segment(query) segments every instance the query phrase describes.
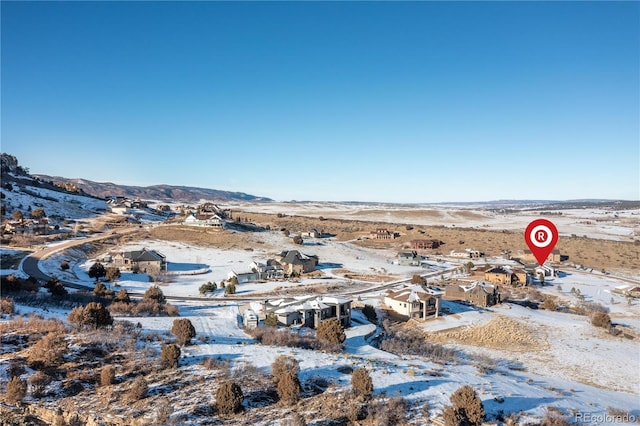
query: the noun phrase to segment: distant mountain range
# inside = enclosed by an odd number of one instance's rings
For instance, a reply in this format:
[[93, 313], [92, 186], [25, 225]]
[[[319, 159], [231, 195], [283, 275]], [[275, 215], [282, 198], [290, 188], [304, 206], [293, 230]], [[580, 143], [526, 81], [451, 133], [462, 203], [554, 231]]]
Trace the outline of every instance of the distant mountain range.
[[75, 178], [71, 179], [55, 176], [33, 175], [44, 182], [51, 181], [55, 184], [61, 184], [72, 185], [91, 195], [102, 198], [113, 196], [122, 196], [133, 199], [154, 200], [166, 202], [176, 202], [195, 203], [201, 200], [222, 201], [250, 201], [267, 202], [272, 200], [265, 197], [261, 197], [240, 192], [234, 192], [212, 189], [186, 186], [156, 185], [146, 187], [122, 185], [109, 182], [96, 182], [84, 179]]

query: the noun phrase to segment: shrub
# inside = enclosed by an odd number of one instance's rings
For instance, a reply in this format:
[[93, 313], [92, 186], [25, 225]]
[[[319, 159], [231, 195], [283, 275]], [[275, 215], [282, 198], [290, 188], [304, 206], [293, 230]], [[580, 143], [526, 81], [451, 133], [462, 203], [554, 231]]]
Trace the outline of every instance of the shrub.
[[148, 391], [148, 385], [145, 379], [141, 376], [137, 376], [134, 380], [128, 394], [130, 399], [136, 401], [145, 398]]
[[113, 267], [110, 267], [106, 268], [105, 275], [106, 280], [111, 282], [116, 280], [120, 278], [121, 276], [121, 271], [116, 267], [111, 266]]
[[48, 280], [44, 287], [48, 289], [49, 293], [57, 297], [63, 297], [68, 295], [68, 292], [57, 278], [53, 278], [49, 280]]
[[65, 260], [61, 262], [60, 266], [61, 270], [65, 271], [69, 269], [70, 267], [69, 262], [66, 260]]
[[353, 393], [358, 397], [362, 397], [368, 399], [372, 395], [373, 391], [373, 383], [371, 378], [368, 372], [365, 368], [358, 368], [352, 373], [351, 380], [351, 384]]
[[45, 367], [43, 368], [55, 367], [60, 364], [67, 349], [67, 344], [62, 334], [54, 332], [50, 332], [43, 338], [37, 341], [30, 349], [27, 359], [28, 363], [33, 367]]
[[266, 314], [265, 321], [265, 325], [269, 327], [277, 327], [278, 325], [278, 321], [277, 316], [274, 312], [270, 312]]
[[3, 293], [10, 292], [20, 292], [18, 291], [36, 292], [39, 290], [39, 286], [37, 280], [31, 277], [26, 279], [22, 279], [13, 274], [0, 276], [0, 287]]
[[128, 293], [126, 289], [121, 289], [117, 294], [114, 301], [128, 304], [131, 303], [131, 300]]
[[547, 409], [545, 416], [542, 420], [540, 424], [542, 426], [571, 426], [576, 424], [572, 422], [565, 416], [552, 410]]
[[325, 320], [320, 323], [317, 329], [316, 335], [318, 339], [326, 341], [330, 343], [341, 344], [345, 341], [346, 337], [345, 333], [339, 320], [335, 318]]
[[608, 329], [610, 329], [612, 326], [610, 318], [608, 314], [604, 312], [596, 312], [591, 315], [591, 323], [593, 326], [600, 327]]
[[456, 390], [449, 398], [453, 405], [445, 407], [444, 416], [445, 426], [451, 426], [467, 425], [470, 426], [480, 426], [484, 419], [485, 414], [482, 402], [472, 387], [468, 385], [464, 385]]
[[362, 310], [362, 312], [368, 320], [372, 323], [377, 323], [377, 314], [375, 308], [371, 305], [365, 305]]
[[29, 377], [28, 382], [31, 388], [31, 395], [35, 398], [41, 398], [44, 394], [46, 387], [52, 382], [52, 378], [46, 374], [40, 371], [38, 371]]
[[106, 365], [101, 369], [100, 382], [101, 386], [107, 386], [112, 385], [115, 381], [115, 369], [110, 365]]
[[299, 363], [295, 358], [284, 355], [279, 355], [271, 365], [271, 372], [274, 383], [277, 384], [284, 375], [288, 372], [293, 372], [297, 375], [299, 371]]
[[107, 309], [100, 303], [91, 302], [83, 307], [74, 308], [68, 316], [68, 321], [73, 324], [79, 327], [84, 327], [84, 326], [96, 328], [105, 327], [110, 325], [113, 323], [113, 319]]
[[288, 418], [283, 420], [282, 425], [283, 426], [306, 426], [307, 424], [304, 419], [304, 417], [297, 412], [290, 413]]
[[301, 392], [302, 391], [298, 375], [296, 372], [290, 370], [285, 372], [280, 378], [277, 385], [277, 392], [280, 399], [283, 403], [287, 405], [291, 405], [295, 403], [299, 400]]
[[264, 328], [256, 328], [246, 331], [256, 340], [265, 345], [296, 347], [306, 349], [314, 349], [318, 347], [317, 340], [307, 336], [303, 336], [288, 329], [284, 329], [280, 330], [273, 327], [268, 327]]
[[161, 355], [161, 363], [164, 368], [174, 368], [178, 367], [180, 355], [181, 355], [181, 350], [176, 344], [170, 344], [165, 346], [162, 350]]
[[199, 293], [204, 295], [204, 294], [208, 293], [213, 292], [217, 289], [217, 286], [215, 282], [209, 282], [202, 284], [199, 288]]
[[19, 404], [24, 398], [26, 394], [27, 388], [27, 381], [23, 380], [18, 377], [12, 377], [8, 382], [6, 387], [6, 391], [5, 398], [7, 403], [15, 405]]
[[380, 344], [380, 349], [389, 352], [400, 355], [417, 355], [430, 358], [434, 362], [457, 362], [457, 354], [455, 350], [447, 348], [441, 345], [427, 342], [422, 333], [412, 330], [407, 330], [397, 331], [393, 328], [388, 326], [385, 320], [385, 338]]
[[557, 305], [554, 299], [548, 297], [544, 299], [543, 308], [546, 310], [554, 311], [557, 309]]
[[160, 304], [162, 304], [166, 303], [166, 300], [164, 295], [160, 288], [158, 286], [154, 285], [145, 291], [143, 298], [144, 301], [154, 301]]
[[395, 397], [385, 401], [378, 401], [372, 404], [369, 404], [368, 411], [368, 417], [372, 419], [376, 425], [383, 425], [388, 426], [401, 424], [405, 424], [407, 418], [406, 413], [409, 407], [409, 403], [404, 399], [399, 397]]
[[18, 377], [25, 373], [26, 370], [22, 364], [21, 360], [17, 359], [13, 358], [15, 359], [10, 360], [7, 369], [7, 374], [8, 378]]
[[188, 345], [191, 343], [191, 339], [196, 336], [195, 328], [194, 327], [189, 319], [185, 318], [181, 319], [177, 319], [173, 321], [173, 326], [170, 332], [176, 336], [176, 340], [180, 346]]
[[224, 381], [216, 392], [216, 406], [219, 413], [225, 415], [239, 413], [242, 409], [242, 404], [244, 397], [241, 389], [239, 385], [230, 381]]
[[99, 279], [100, 278], [105, 277], [106, 273], [105, 267], [99, 262], [95, 262], [90, 268], [88, 272], [88, 276], [91, 278]]
[[413, 284], [426, 284], [427, 282], [427, 280], [423, 277], [418, 274], [414, 274], [412, 277], [411, 282]]
[[102, 282], [98, 281], [97, 281], [94, 288], [93, 292], [95, 296], [102, 297], [112, 297], [115, 293], [111, 290], [107, 289], [107, 287]]
[[15, 310], [13, 298], [0, 298], [0, 314], [5, 314], [9, 315], [13, 314]]
[[298, 235], [297, 235], [293, 237], [293, 243], [298, 245], [302, 245], [303, 243], [304, 242], [302, 237]]

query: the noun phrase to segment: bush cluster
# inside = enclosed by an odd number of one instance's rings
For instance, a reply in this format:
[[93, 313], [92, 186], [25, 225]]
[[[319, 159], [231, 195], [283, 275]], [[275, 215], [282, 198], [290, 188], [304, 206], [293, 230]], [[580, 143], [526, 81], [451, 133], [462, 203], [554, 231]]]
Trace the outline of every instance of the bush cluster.
[[371, 305], [365, 305], [362, 310], [363, 315], [367, 318], [367, 320], [374, 324], [378, 323], [377, 322], [377, 314], [375, 308]]
[[358, 368], [352, 372], [351, 381], [352, 390], [355, 396], [360, 397], [367, 399], [370, 398], [373, 393], [373, 383], [371, 378], [368, 372], [365, 368]]
[[130, 298], [126, 290], [120, 290], [116, 297], [109, 307], [110, 312], [115, 315], [126, 316], [178, 316], [179, 312], [178, 308], [167, 303], [163, 293], [157, 286], [152, 286], [146, 291], [142, 301], [137, 302], [133, 302]]
[[418, 355], [427, 357], [436, 362], [457, 362], [457, 354], [455, 350], [447, 348], [441, 345], [427, 342], [423, 334], [417, 331], [411, 330], [406, 330], [398, 331], [390, 326], [385, 326], [385, 337], [380, 344], [380, 349], [399, 355]]
[[302, 335], [288, 329], [280, 329], [273, 327], [267, 327], [263, 328], [256, 328], [245, 331], [259, 342], [266, 345], [293, 347], [307, 349], [323, 350], [333, 352], [337, 352], [341, 350], [341, 345], [329, 343], [307, 334]]
[[30, 349], [27, 361], [32, 368], [46, 368], [57, 367], [62, 361], [64, 355], [67, 350], [67, 343], [62, 333], [50, 332], [43, 338], [37, 341]]
[[300, 399], [300, 395], [302, 391], [300, 382], [298, 376], [298, 374], [293, 371], [287, 371], [281, 377], [277, 384], [277, 392], [281, 402], [287, 405], [291, 405], [296, 403]]
[[175, 334], [177, 343], [182, 346], [191, 344], [191, 339], [196, 336], [195, 328], [189, 319], [184, 318], [182, 319], [177, 319], [173, 321], [173, 325], [170, 333]]
[[181, 354], [181, 350], [177, 345], [173, 344], [169, 344], [164, 346], [161, 353], [161, 363], [164, 368], [177, 368], [179, 363], [179, 359]]
[[445, 426], [452, 426], [467, 425], [470, 426], [480, 426], [484, 420], [485, 414], [484, 408], [481, 400], [473, 388], [468, 385], [464, 385], [456, 390], [451, 396], [450, 399], [452, 406], [445, 407], [444, 416]]
[[10, 315], [14, 313], [15, 311], [14, 302], [12, 298], [2, 297], [4, 298], [0, 298], [0, 314], [5, 314]]
[[73, 324], [79, 327], [91, 327], [96, 329], [101, 327], [105, 327], [113, 324], [113, 319], [109, 311], [100, 303], [91, 302], [85, 306], [74, 308], [68, 316], [68, 321]]
[[339, 320], [335, 318], [331, 318], [323, 321], [318, 325], [316, 333], [317, 338], [324, 341], [334, 344], [340, 345], [345, 341], [346, 337], [342, 326]]
[[217, 286], [215, 282], [209, 282], [202, 284], [199, 288], [199, 293], [203, 295], [207, 293], [209, 293], [214, 292], [217, 288]]
[[0, 276], [0, 286], [2, 293], [26, 291], [24, 292], [37, 292], [39, 289], [38, 281], [31, 277], [24, 279], [20, 278], [13, 274]]
[[115, 369], [110, 365], [106, 365], [101, 369], [100, 382], [101, 386], [107, 386], [112, 385], [115, 381]]
[[128, 394], [130, 399], [134, 401], [137, 401], [146, 397], [148, 390], [148, 385], [146, 380], [141, 376], [137, 376], [134, 380]]
[[607, 313], [603, 312], [596, 312], [592, 314], [591, 315], [591, 324], [596, 327], [600, 327], [604, 328], [609, 329], [613, 326], [612, 325], [610, 317]]
[[44, 396], [46, 387], [51, 383], [52, 379], [49, 375], [46, 374], [41, 371], [38, 371], [29, 377], [28, 382], [31, 388], [31, 393], [32, 397], [36, 398], [40, 398]]
[[216, 406], [218, 413], [225, 415], [234, 414], [242, 411], [242, 404], [244, 396], [239, 385], [230, 381], [224, 381], [216, 392]]
[[23, 380], [18, 377], [12, 377], [8, 382], [6, 386], [6, 390], [5, 397], [6, 402], [10, 404], [16, 405], [22, 401], [26, 395], [27, 389], [27, 381]]

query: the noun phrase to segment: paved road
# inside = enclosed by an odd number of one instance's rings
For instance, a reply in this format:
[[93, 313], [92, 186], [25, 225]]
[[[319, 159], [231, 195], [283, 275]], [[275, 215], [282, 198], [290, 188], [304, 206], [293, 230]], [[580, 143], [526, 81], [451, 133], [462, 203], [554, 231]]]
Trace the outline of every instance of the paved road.
[[[27, 256], [22, 263], [21, 268], [26, 274], [42, 282], [48, 281], [51, 277], [47, 275], [39, 269], [38, 263], [56, 253], [76, 246], [91, 242], [114, 237], [116, 235], [121, 235], [130, 234], [140, 230], [138, 228], [129, 227], [116, 230], [90, 237], [79, 239], [70, 240], [63, 243], [48, 247], [33, 253]], [[84, 290], [88, 289], [93, 291], [93, 285], [85, 285], [64, 281], [60, 282], [66, 287]]]

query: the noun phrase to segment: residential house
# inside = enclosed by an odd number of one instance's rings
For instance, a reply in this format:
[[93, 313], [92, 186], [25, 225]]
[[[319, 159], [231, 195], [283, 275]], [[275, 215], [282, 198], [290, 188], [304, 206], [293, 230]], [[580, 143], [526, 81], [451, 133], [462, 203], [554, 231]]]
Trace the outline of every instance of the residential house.
[[296, 274], [297, 275], [315, 270], [319, 260], [317, 256], [313, 255], [305, 255], [296, 250], [292, 250], [288, 251], [283, 251], [275, 260], [281, 267], [285, 274], [290, 276]]
[[384, 303], [396, 312], [410, 318], [420, 318], [425, 319], [430, 316], [438, 317], [440, 312], [441, 304], [441, 300], [443, 293], [440, 289], [426, 287], [421, 285], [415, 284], [416, 285], [403, 286], [402, 288], [388, 291], [384, 299]]
[[459, 300], [467, 302], [477, 306], [486, 307], [494, 305], [501, 302], [501, 297], [498, 286], [482, 281], [477, 281], [467, 284], [459, 284], [453, 283], [446, 286], [445, 291], [445, 298], [452, 300]]
[[[518, 252], [516, 256], [520, 259], [520, 261], [527, 264], [530, 263], [538, 263], [538, 262], [533, 254], [530, 249], [526, 249]], [[547, 256], [546, 262], [554, 263], [558, 263], [562, 261], [562, 256], [558, 249], [553, 249], [551, 253]]]
[[239, 273], [233, 270], [228, 273], [227, 277], [228, 281], [235, 277], [238, 284], [242, 284], [251, 282], [255, 282], [260, 280], [260, 275], [258, 272], [250, 271], [244, 271]]
[[166, 257], [162, 254], [156, 251], [143, 248], [142, 250], [116, 253], [112, 254], [114, 264], [121, 269], [136, 271], [144, 273], [158, 273], [167, 271], [167, 264]]
[[615, 293], [623, 295], [627, 297], [640, 298], [640, 286], [628, 284], [624, 285], [623, 285], [615, 287], [613, 291]]
[[370, 238], [372, 239], [381, 240], [386, 240], [398, 238], [400, 234], [396, 232], [392, 232], [385, 228], [378, 228], [370, 234]]
[[196, 215], [192, 214], [188, 215], [183, 222], [184, 225], [193, 226], [212, 227], [216, 227], [220, 228], [224, 226], [224, 221], [218, 214], [214, 213], [201, 213]]
[[351, 326], [351, 306], [352, 300], [347, 298], [324, 296], [314, 298], [312, 296], [290, 299], [283, 299], [272, 301], [266, 301], [265, 306], [265, 311], [275, 313], [279, 324], [288, 326], [293, 325], [300, 325], [312, 328], [316, 328], [324, 320], [335, 318], [339, 320], [344, 328]]
[[519, 269], [512, 269], [506, 266], [497, 266], [495, 267], [491, 267], [484, 272], [484, 280], [490, 283], [498, 285], [508, 285], [510, 286], [527, 285], [528, 281], [528, 276], [525, 270]]
[[411, 241], [411, 246], [414, 250], [427, 249], [435, 249], [439, 247], [440, 245], [444, 244], [443, 242], [439, 240], [429, 239], [417, 239]]
[[279, 280], [284, 278], [284, 271], [282, 267], [279, 263], [272, 259], [266, 262], [266, 264], [255, 261], [250, 264], [250, 269], [253, 271], [258, 273], [260, 280]]
[[462, 258], [477, 259], [483, 257], [484, 257], [484, 253], [477, 250], [470, 249], [466, 249], [462, 251], [452, 250], [449, 255], [449, 256], [458, 258]]
[[423, 259], [421, 255], [420, 257], [415, 250], [410, 252], [399, 252], [396, 257], [397, 257], [397, 264], [405, 266], [420, 266]]

